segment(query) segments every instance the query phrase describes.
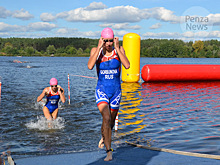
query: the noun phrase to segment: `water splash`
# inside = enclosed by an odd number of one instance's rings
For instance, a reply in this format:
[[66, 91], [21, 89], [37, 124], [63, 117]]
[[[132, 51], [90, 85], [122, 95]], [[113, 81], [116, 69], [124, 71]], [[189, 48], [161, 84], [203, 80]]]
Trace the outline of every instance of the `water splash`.
[[35, 102], [34, 106], [35, 107], [33, 108], [38, 110], [39, 109], [43, 109], [43, 108], [46, 103], [46, 98], [44, 98], [39, 102]]
[[32, 68], [32, 66], [28, 65], [27, 64], [26, 68]]
[[41, 116], [39, 117], [38, 115], [37, 120], [38, 121], [34, 121], [32, 120], [24, 125], [26, 126], [26, 127], [30, 129], [33, 129], [42, 130], [40, 131], [44, 130], [59, 129], [63, 129], [65, 126], [65, 119], [61, 117], [59, 117], [56, 119], [52, 121], [47, 120], [45, 117]]
[[[46, 98], [44, 98], [39, 102], [35, 102], [34, 106], [32, 107], [37, 110], [42, 110], [45, 105], [47, 101]], [[64, 105], [61, 101], [60, 99], [58, 106], [59, 110], [62, 109], [64, 109]], [[83, 106], [83, 103], [82, 104]]]

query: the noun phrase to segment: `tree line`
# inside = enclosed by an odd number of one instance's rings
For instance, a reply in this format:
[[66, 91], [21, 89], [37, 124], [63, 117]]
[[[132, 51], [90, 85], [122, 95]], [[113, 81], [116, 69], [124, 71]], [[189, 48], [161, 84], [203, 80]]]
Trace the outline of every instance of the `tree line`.
[[[98, 39], [78, 38], [68, 38], [55, 37], [51, 38], [0, 38], [0, 55], [5, 56], [89, 56], [90, 51], [92, 47], [96, 47], [98, 44]], [[159, 57], [176, 58], [174, 57], [181, 58], [220, 58], [220, 41], [216, 40], [199, 41], [194, 41], [185, 42], [181, 40], [171, 39], [170, 40], [166, 39], [146, 39], [141, 41], [141, 57]], [[122, 41], [120, 41], [120, 45], [122, 45]]]
[[141, 43], [141, 55], [147, 57], [165, 57], [173, 58], [177, 57], [178, 58], [219, 58], [220, 56], [220, 41], [216, 40], [200, 41], [200, 40], [192, 42], [193, 41], [185, 42], [181, 40], [177, 40], [171, 39], [172, 40], [162, 39], [163, 40], [155, 39], [148, 39], [146, 40], [142, 40]]
[[59, 56], [88, 56], [90, 52], [91, 48], [97, 46], [98, 40], [85, 38], [0, 38], [0, 55], [13, 56], [52, 56], [50, 55]]

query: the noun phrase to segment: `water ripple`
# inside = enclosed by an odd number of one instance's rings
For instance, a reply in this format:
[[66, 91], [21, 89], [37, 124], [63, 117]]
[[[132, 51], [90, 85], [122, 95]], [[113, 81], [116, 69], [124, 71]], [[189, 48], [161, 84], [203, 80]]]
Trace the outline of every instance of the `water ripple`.
[[[44, 88], [49, 85], [49, 81], [51, 77], [56, 77], [61, 85], [65, 90], [65, 95], [68, 99], [67, 92], [68, 86], [67, 79], [67, 75], [79, 75], [91, 77], [96, 77], [96, 73], [95, 69], [91, 71], [87, 69], [88, 58], [68, 57], [53, 58], [41, 57], [23, 57], [18, 59], [22, 61], [28, 61], [28, 63], [14, 63], [15, 57], [0, 57], [1, 64], [0, 75], [2, 78], [2, 86], [0, 112], [0, 152], [10, 150], [16, 159], [28, 156], [56, 154], [98, 150], [97, 145], [101, 136], [101, 129], [102, 119], [95, 102], [95, 89], [97, 80], [88, 78], [70, 76], [71, 104], [65, 103], [59, 105], [59, 121], [55, 122], [55, 126], [49, 130], [47, 121], [43, 117], [42, 107], [44, 103], [37, 103], [36, 100]], [[169, 82], [161, 83], [122, 83], [122, 98], [119, 113], [119, 127], [118, 132], [113, 132], [112, 138], [113, 140], [112, 147], [115, 148], [126, 145], [124, 141], [134, 141], [146, 145], [156, 147], [160, 147], [201, 153], [220, 154], [219, 146], [220, 118], [220, 102], [219, 93], [220, 82]], [[165, 59], [141, 58], [141, 66], [147, 63], [205, 63], [209, 60], [214, 64], [219, 63], [220, 59]], [[52, 63], [56, 68], [52, 67]], [[27, 68], [27, 65], [32, 66]]]
[[[161, 147], [175, 149], [185, 151], [218, 154], [218, 150], [210, 149], [214, 145], [210, 145], [209, 142], [218, 141], [219, 135], [219, 126], [220, 122], [219, 117], [219, 100], [218, 96], [220, 92], [217, 90], [220, 86], [220, 82], [169, 82], [167, 83], [143, 83], [139, 86], [138, 84], [127, 87], [127, 84], [123, 86], [125, 90], [123, 90], [123, 100], [120, 113], [121, 129], [126, 129], [126, 131], [120, 134], [125, 135], [135, 134], [141, 139], [150, 140], [148, 139], [153, 139], [154, 143], [150, 143], [153, 147]], [[201, 149], [201, 144], [203, 144], [203, 149]], [[203, 143], [198, 142], [203, 140]], [[204, 141], [208, 141], [205, 144]]]

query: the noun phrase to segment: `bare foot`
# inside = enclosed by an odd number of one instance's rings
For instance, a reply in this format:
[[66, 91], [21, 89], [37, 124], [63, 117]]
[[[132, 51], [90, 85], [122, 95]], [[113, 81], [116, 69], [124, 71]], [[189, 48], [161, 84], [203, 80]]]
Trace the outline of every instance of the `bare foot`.
[[103, 160], [106, 161], [111, 161], [112, 159], [112, 151], [110, 151], [107, 153], [107, 157]]
[[104, 142], [103, 137], [102, 137], [99, 142], [98, 147], [102, 149], [104, 146]]

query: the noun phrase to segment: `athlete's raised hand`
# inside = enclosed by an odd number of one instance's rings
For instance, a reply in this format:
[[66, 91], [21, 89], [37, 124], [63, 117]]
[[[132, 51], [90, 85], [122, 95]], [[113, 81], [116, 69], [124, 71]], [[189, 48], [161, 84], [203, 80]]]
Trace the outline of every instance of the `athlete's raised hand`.
[[116, 37], [114, 39], [114, 46], [115, 48], [119, 48], [119, 39], [120, 38]]
[[103, 46], [105, 42], [104, 43], [104, 38], [102, 37], [100, 37], [98, 45], [98, 47], [100, 50]]
[[64, 93], [64, 89], [60, 86], [58, 84], [58, 92], [61, 96], [62, 93]]

